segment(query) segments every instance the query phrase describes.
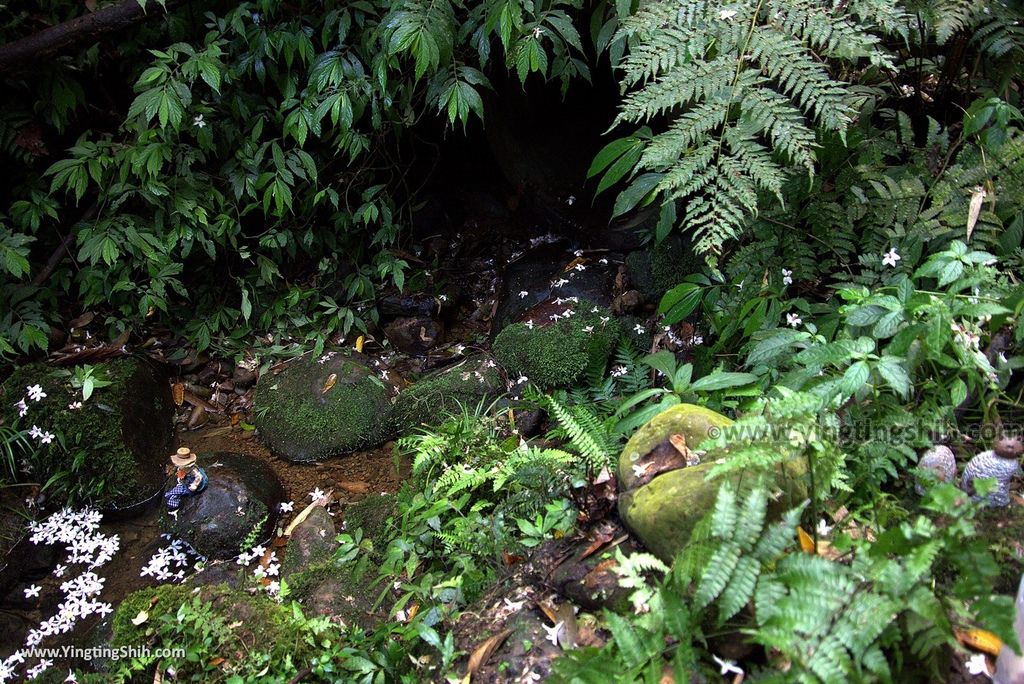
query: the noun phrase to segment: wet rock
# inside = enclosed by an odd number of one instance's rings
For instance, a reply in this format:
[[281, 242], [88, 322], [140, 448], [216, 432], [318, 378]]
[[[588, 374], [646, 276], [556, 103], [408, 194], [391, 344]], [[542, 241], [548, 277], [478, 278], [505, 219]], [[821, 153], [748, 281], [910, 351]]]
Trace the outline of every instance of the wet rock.
[[510, 586], [503, 582], [500, 587], [489, 592], [461, 613], [454, 629], [458, 649], [471, 653], [489, 638], [505, 631], [506, 636], [472, 678], [474, 682], [501, 682], [542, 681], [551, 671], [551, 663], [562, 654], [562, 649], [549, 640], [545, 628], [550, 624], [532, 600], [541, 593], [531, 586]]
[[403, 353], [414, 356], [423, 355], [442, 342], [444, 335], [444, 326], [441, 322], [425, 317], [405, 317], [395, 319], [384, 326], [385, 335], [393, 347]]
[[61, 552], [56, 545], [48, 544], [34, 544], [26, 538], [17, 545], [11, 555], [9, 564], [5, 571], [22, 582], [30, 583], [48, 576], [58, 561]]
[[394, 422], [401, 431], [420, 425], [434, 425], [444, 420], [447, 415], [460, 410], [460, 405], [472, 408], [481, 402], [487, 402], [505, 392], [505, 382], [494, 358], [484, 353], [467, 359], [457, 364], [427, 376], [403, 390], [399, 395], [394, 405]]
[[618, 323], [609, 312], [584, 299], [572, 302], [557, 298], [544, 301], [524, 314], [525, 321], [511, 324], [496, 337], [493, 346], [494, 355], [508, 373], [513, 382], [523, 375], [531, 382], [543, 388], [569, 385], [582, 376], [587, 369], [603, 365], [612, 353], [621, 331]]
[[[621, 519], [650, 551], [666, 562], [671, 562], [688, 541], [697, 522], [713, 508], [721, 483], [729, 478], [706, 479], [715, 462], [730, 457], [727, 450], [713, 451], [701, 456], [695, 452], [700, 443], [732, 423], [728, 418], [702, 407], [682, 403], [661, 413], [634, 434], [620, 455], [618, 473], [621, 491], [618, 506]], [[802, 460], [782, 464], [783, 473], [779, 480], [786, 489], [785, 494], [772, 501], [769, 513], [776, 515], [798, 504], [806, 495], [806, 463]], [[734, 474], [733, 482], [738, 484], [741, 474]]]
[[197, 376], [197, 381], [205, 385], [208, 385], [221, 378], [228, 377], [233, 373], [234, 365], [231, 361], [220, 359], [213, 359], [200, 370]]
[[[147, 362], [131, 357], [93, 365], [92, 377], [110, 383], [96, 389], [80, 408], [68, 408], [83, 399], [81, 389], [72, 386], [68, 370], [37, 364], [20, 367], [7, 380], [0, 391], [0, 423], [25, 427], [36, 425], [42, 430], [64, 436], [65, 448], [55, 443], [35, 452], [31, 459], [33, 477], [42, 482], [59, 473], [73, 472], [74, 484], [91, 496], [93, 504], [104, 509], [122, 509], [138, 505], [154, 496], [161, 488], [165, 478], [164, 465], [173, 441], [173, 406], [168, 385]], [[39, 401], [27, 400], [27, 414], [20, 418], [14, 405], [26, 397], [26, 387], [39, 385], [47, 396]], [[62, 489], [62, 482], [59, 478], [49, 491], [57, 497], [50, 501], [57, 505], [81, 503]]]
[[547, 413], [541, 409], [524, 409], [515, 411], [515, 424], [519, 435], [525, 438], [530, 438], [538, 435], [541, 431]]
[[278, 507], [285, 494], [273, 470], [264, 462], [253, 457], [235, 453], [217, 452], [210, 454], [199, 454], [199, 466], [206, 470], [210, 482], [201, 494], [183, 498], [176, 519], [163, 512], [161, 522], [165, 531], [189, 544], [199, 553], [211, 559], [233, 559], [248, 546], [268, 541], [276, 523]]
[[286, 577], [292, 574], [307, 570], [312, 566], [329, 559], [337, 547], [336, 532], [333, 519], [325, 507], [319, 506], [313, 508], [307, 518], [293, 530], [286, 547], [282, 569]]
[[277, 375], [266, 374], [258, 381], [254, 401], [254, 422], [261, 438], [276, 454], [293, 462], [310, 462], [382, 443], [392, 429], [391, 416], [391, 388], [383, 382], [381, 374], [369, 367], [359, 354], [340, 352], [328, 352], [322, 358], [297, 361]]
[[394, 535], [394, 531], [389, 522], [398, 512], [397, 498], [393, 493], [384, 495], [371, 495], [348, 506], [344, 512], [345, 529], [352, 532], [358, 529], [362, 530], [363, 537], [373, 542], [374, 553], [380, 553], [385, 549]]
[[252, 568], [240, 566], [233, 560], [218, 560], [216, 561], [207, 561], [199, 572], [189, 577], [187, 581], [190, 586], [212, 586], [220, 584], [224, 584], [232, 588], [237, 588], [243, 586], [248, 578], [252, 576]]
[[245, 389], [251, 387], [257, 380], [258, 374], [255, 370], [246, 368], [241, 366], [237, 366], [232, 374], [231, 379], [234, 385], [235, 389]]
[[640, 292], [636, 290], [628, 290], [615, 298], [611, 304], [610, 309], [614, 314], [619, 316], [631, 313], [637, 310], [643, 302], [643, 298]]
[[525, 316], [530, 309], [546, 300], [559, 298], [567, 300], [573, 297], [606, 307], [611, 304], [616, 268], [604, 254], [591, 256], [584, 253], [579, 257], [566, 249], [564, 244], [553, 244], [535, 249], [507, 266], [503, 276], [491, 329], [492, 335], [496, 335], [507, 326], [515, 322], [525, 320]]
[[0, 612], [0, 634], [7, 635], [0, 642], [0, 659], [5, 659], [22, 646], [27, 635], [29, 627], [25, 620], [13, 613], [4, 610]]
[[[629, 599], [633, 590], [621, 587], [619, 583], [620, 578], [616, 573], [615, 548], [627, 556], [637, 549], [631, 540], [627, 539], [617, 546], [595, 552], [590, 548], [594, 542], [591, 538], [563, 538], [547, 541], [531, 555], [529, 568], [534, 582], [551, 588], [574, 604], [591, 611], [606, 608], [616, 612], [625, 613], [633, 611]], [[608, 541], [619, 538], [627, 533], [615, 523], [602, 532]]]
[[442, 315], [446, 302], [432, 295], [423, 293], [404, 295], [391, 295], [384, 298], [380, 304], [381, 313], [385, 317], [415, 317], [434, 318]]
[[348, 624], [356, 624], [366, 629], [371, 629], [381, 622], [384, 616], [374, 612], [373, 607], [376, 595], [373, 589], [373, 577], [363, 577], [355, 576], [348, 570], [344, 571], [329, 561], [325, 561], [301, 572], [289, 576], [288, 583], [292, 598], [303, 604], [308, 614], [323, 616], [339, 619]]

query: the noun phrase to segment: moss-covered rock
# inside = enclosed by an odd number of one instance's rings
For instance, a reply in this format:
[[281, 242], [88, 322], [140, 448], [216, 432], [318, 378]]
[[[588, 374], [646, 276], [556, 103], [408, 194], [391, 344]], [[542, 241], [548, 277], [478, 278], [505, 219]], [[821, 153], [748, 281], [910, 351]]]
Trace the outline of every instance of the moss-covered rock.
[[554, 303], [558, 300], [549, 300], [531, 309], [524, 317], [524, 321], [507, 326], [495, 339], [493, 349], [495, 356], [511, 377], [525, 376], [533, 383], [544, 388], [569, 385], [581, 377], [588, 368], [605, 363], [613, 351], [621, 331], [620, 325], [607, 310], [581, 299], [577, 302]]
[[199, 466], [205, 469], [209, 479], [208, 485], [202, 493], [183, 498], [176, 518], [164, 514], [161, 522], [166, 531], [190, 544], [197, 552], [211, 559], [231, 559], [252, 546], [269, 540], [278, 516], [279, 505], [285, 494], [274, 472], [265, 462], [250, 456], [239, 454], [218, 452], [211, 454], [199, 454]]
[[[62, 504], [77, 504], [87, 501], [101, 508], [126, 508], [146, 500], [159, 493], [165, 479], [164, 466], [173, 444], [173, 406], [168, 385], [146, 361], [126, 357], [93, 366], [91, 376], [102, 383], [111, 384], [96, 388], [91, 397], [78, 408], [69, 408], [82, 400], [82, 390], [71, 385], [72, 370], [37, 364], [17, 368], [0, 389], [0, 422], [27, 430], [33, 425], [60, 438], [38, 450], [32, 458], [33, 475], [43, 482], [57, 476], [49, 491]], [[27, 387], [39, 386], [47, 396], [38, 401], [27, 398]], [[16, 404], [24, 398], [28, 412], [20, 418]]]
[[657, 245], [630, 253], [625, 260], [628, 275], [635, 288], [639, 290], [646, 300], [656, 303], [665, 292], [683, 281], [686, 276], [699, 272], [704, 266], [703, 260], [686, 244], [677, 236], [670, 236]]
[[618, 463], [618, 475], [620, 487], [624, 490], [629, 490], [635, 487], [639, 479], [634, 467], [645, 457], [667, 441], [673, 435], [682, 435], [689, 448], [696, 450], [708, 437], [716, 437], [722, 428], [732, 425], [733, 421], [727, 417], [704, 407], [690, 404], [679, 404], [657, 415], [632, 435], [620, 455]]
[[504, 379], [492, 356], [484, 354], [469, 358], [458, 364], [423, 378], [401, 392], [394, 405], [394, 423], [401, 432], [420, 425], [434, 425], [444, 420], [450, 413], [460, 411], [459, 406], [475, 407], [478, 403], [490, 401], [500, 395], [505, 389]]
[[[264, 594], [252, 595], [243, 590], [232, 589], [222, 584], [196, 588], [189, 585], [166, 584], [133, 592], [123, 600], [114, 613], [112, 647], [139, 647], [145, 644], [158, 648], [181, 647], [181, 643], [164, 642], [155, 630], [166, 616], [174, 616], [182, 605], [194, 602], [212, 610], [213, 621], [205, 625], [211, 640], [204, 645], [193, 644], [191, 649], [210, 656], [218, 655], [240, 663], [249, 650], [269, 654], [271, 663], [290, 658], [300, 663], [311, 656], [314, 646], [297, 636], [298, 622], [291, 618], [291, 610], [267, 598]], [[179, 681], [203, 681], [206, 662], [193, 662], [186, 658], [165, 661], [165, 665], [174, 665]], [[139, 626], [131, 622], [143, 611], [149, 615]], [[182, 628], [195, 629], [194, 624]]]
[[[728, 418], [702, 407], [682, 404], [660, 414], [635, 433], [622, 452], [619, 462], [620, 493], [618, 507], [621, 519], [650, 551], [666, 562], [671, 562], [688, 542], [695, 526], [713, 508], [722, 482], [729, 480], [735, 485], [740, 486], [741, 473], [708, 481], [707, 476], [719, 460], [729, 458], [728, 450], [708, 452], [700, 464], [686, 466], [674, 444], [698, 446], [704, 439], [732, 423]], [[769, 513], [777, 515], [800, 503], [807, 495], [805, 460], [784, 463], [778, 481], [786, 494], [770, 502]], [[679, 463], [665, 467], [675, 457]], [[651, 480], [649, 471], [657, 472]]]
[[254, 398], [255, 422], [262, 440], [277, 454], [294, 462], [308, 462], [321, 460], [331, 455], [346, 453], [383, 442], [392, 429], [391, 414], [391, 389], [357, 354], [337, 353], [329, 358], [297, 361], [277, 375], [266, 374], [258, 381]]
[[364, 538], [372, 541], [376, 553], [381, 553], [393, 537], [393, 530], [388, 521], [397, 514], [397, 497], [392, 494], [375, 496], [372, 495], [350, 505], [344, 511], [345, 528], [349, 531], [362, 530]]
[[371, 577], [359, 577], [336, 566], [331, 560], [315, 564], [304, 571], [287, 576], [290, 597], [305, 606], [307, 614], [341, 619], [347, 624], [355, 624], [366, 629], [371, 629], [382, 620], [373, 610], [376, 595]]

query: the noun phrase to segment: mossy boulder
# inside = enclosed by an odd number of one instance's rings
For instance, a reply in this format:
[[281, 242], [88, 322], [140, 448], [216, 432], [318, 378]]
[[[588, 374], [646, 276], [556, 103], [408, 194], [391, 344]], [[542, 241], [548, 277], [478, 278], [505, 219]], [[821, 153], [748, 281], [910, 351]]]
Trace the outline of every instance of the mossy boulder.
[[[268, 654], [271, 664], [288, 658], [301, 663], [314, 655], [315, 645], [307, 642], [297, 633], [302, 624], [293, 619], [291, 609], [275, 602], [261, 593], [256, 595], [221, 584], [197, 588], [187, 584], [166, 584], [157, 587], [142, 589], [127, 596], [114, 612], [112, 648], [149, 644], [154, 648], [181, 647], [179, 642], [162, 641], [154, 630], [169, 616], [172, 620], [182, 605], [195, 602], [212, 612], [211, 624], [206, 625], [213, 641], [206, 644], [210, 654], [226, 658], [236, 667], [245, 667], [246, 652], [253, 651]], [[207, 681], [210, 675], [205, 661], [194, 662], [183, 658], [163, 663], [175, 666], [178, 681]], [[138, 625], [131, 623], [142, 611], [148, 614], [147, 619]], [[236, 673], [245, 680], [245, 670]], [[165, 627], [163, 634], [170, 633]]]
[[660, 243], [642, 250], [631, 252], [624, 261], [631, 282], [647, 301], [656, 303], [665, 292], [679, 284], [689, 275], [700, 272], [704, 266], [703, 259], [677, 236], [670, 236]]
[[335, 565], [333, 561], [327, 560], [287, 577], [290, 597], [304, 605], [307, 614], [341, 619], [345, 624], [355, 624], [365, 629], [373, 629], [381, 620], [381, 616], [373, 611], [376, 595], [371, 577], [356, 575]]
[[268, 541], [272, 534], [284, 492], [273, 470], [265, 462], [254, 457], [235, 453], [218, 452], [210, 454], [199, 454], [198, 465], [206, 471], [209, 481], [204, 491], [198, 495], [184, 497], [176, 517], [164, 514], [161, 521], [165, 531], [191, 545], [197, 552], [210, 559], [230, 559], [254, 545]]
[[265, 374], [257, 383], [254, 401], [254, 422], [261, 438], [276, 454], [293, 462], [309, 462], [322, 460], [331, 455], [342, 454], [381, 443], [391, 431], [392, 389], [358, 354], [336, 353], [332, 356], [294, 362], [277, 375]]
[[394, 423], [401, 432], [420, 425], [433, 425], [445, 419], [450, 413], [459, 411], [460, 405], [472, 408], [481, 402], [486, 402], [499, 396], [505, 389], [505, 382], [494, 358], [487, 354], [471, 357], [456, 365], [444, 369], [421, 379], [405, 389], [399, 395], [394, 406]]
[[707, 439], [717, 437], [721, 429], [733, 424], [732, 419], [704, 407], [690, 404], [679, 404], [660, 413], [639, 429], [631, 436], [620, 455], [618, 463], [618, 478], [620, 486], [623, 490], [634, 489], [639, 479], [634, 468], [642, 459], [668, 441], [672, 435], [682, 435], [688, 447], [695, 450]]
[[[173, 446], [173, 406], [168, 385], [147, 361], [133, 358], [123, 358], [92, 366], [91, 375], [100, 385], [79, 408], [69, 408], [82, 400], [82, 390], [72, 385], [73, 369], [36, 364], [20, 367], [5, 381], [0, 392], [0, 423], [28, 430], [33, 426], [62, 438], [40, 447], [32, 458], [33, 476], [42, 482], [58, 476], [48, 491], [58, 499], [52, 503], [76, 505], [87, 501], [103, 509], [122, 509], [138, 505], [156, 495], [163, 486], [166, 459]], [[47, 396], [38, 401], [27, 398], [27, 387], [39, 386]], [[20, 418], [16, 404], [25, 399], [27, 414]]]
[[524, 320], [506, 327], [496, 338], [493, 345], [494, 355], [513, 379], [524, 375], [531, 382], [543, 388], [566, 386], [579, 379], [587, 369], [606, 363], [614, 349], [621, 332], [620, 325], [607, 310], [582, 299], [577, 302], [556, 303], [557, 300], [548, 300], [534, 307], [524, 315]]
[[[687, 544], [697, 523], [713, 508], [722, 482], [728, 480], [739, 487], [741, 473], [708, 481], [707, 477], [718, 461], [729, 458], [728, 449], [708, 451], [699, 464], [687, 466], [675, 445], [688, 445], [696, 450], [700, 443], [733, 423], [728, 418], [702, 407], [682, 404], [661, 413], [636, 432], [626, 445], [619, 459], [619, 482], [621, 488], [618, 505], [620, 517], [633, 534], [653, 553], [666, 562], [670, 562]], [[800, 503], [807, 495], [805, 461], [784, 462], [778, 481], [786, 494], [771, 502], [769, 513], [777, 515]]]

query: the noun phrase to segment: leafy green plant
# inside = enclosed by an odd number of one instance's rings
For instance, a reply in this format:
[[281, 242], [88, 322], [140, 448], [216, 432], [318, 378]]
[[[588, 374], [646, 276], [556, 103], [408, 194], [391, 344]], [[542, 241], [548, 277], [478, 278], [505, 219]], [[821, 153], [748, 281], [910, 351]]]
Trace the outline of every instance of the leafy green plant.
[[651, 387], [623, 400], [616, 409], [614, 415], [618, 420], [614, 429], [621, 434], [629, 434], [659, 413], [681, 403], [696, 403], [710, 406], [718, 411], [735, 403], [730, 397], [752, 396], [760, 392], [753, 385], [758, 380], [757, 376], [749, 373], [731, 372], [718, 369], [696, 380], [692, 380], [693, 368], [692, 364], [679, 364], [674, 354], [665, 349], [642, 358], [642, 362], [666, 379], [667, 387]]

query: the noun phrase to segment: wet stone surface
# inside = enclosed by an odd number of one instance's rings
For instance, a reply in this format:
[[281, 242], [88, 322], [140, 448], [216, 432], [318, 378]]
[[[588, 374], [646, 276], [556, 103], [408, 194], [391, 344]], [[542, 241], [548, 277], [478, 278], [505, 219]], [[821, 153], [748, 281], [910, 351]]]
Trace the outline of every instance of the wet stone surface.
[[210, 483], [200, 495], [184, 497], [176, 518], [163, 514], [162, 525], [172, 536], [186, 541], [199, 553], [211, 559], [230, 559], [238, 555], [247, 539], [253, 544], [267, 541], [272, 533], [284, 492], [274, 472], [265, 462], [240, 454], [218, 452], [211, 454], [200, 454], [199, 463], [207, 472]]

